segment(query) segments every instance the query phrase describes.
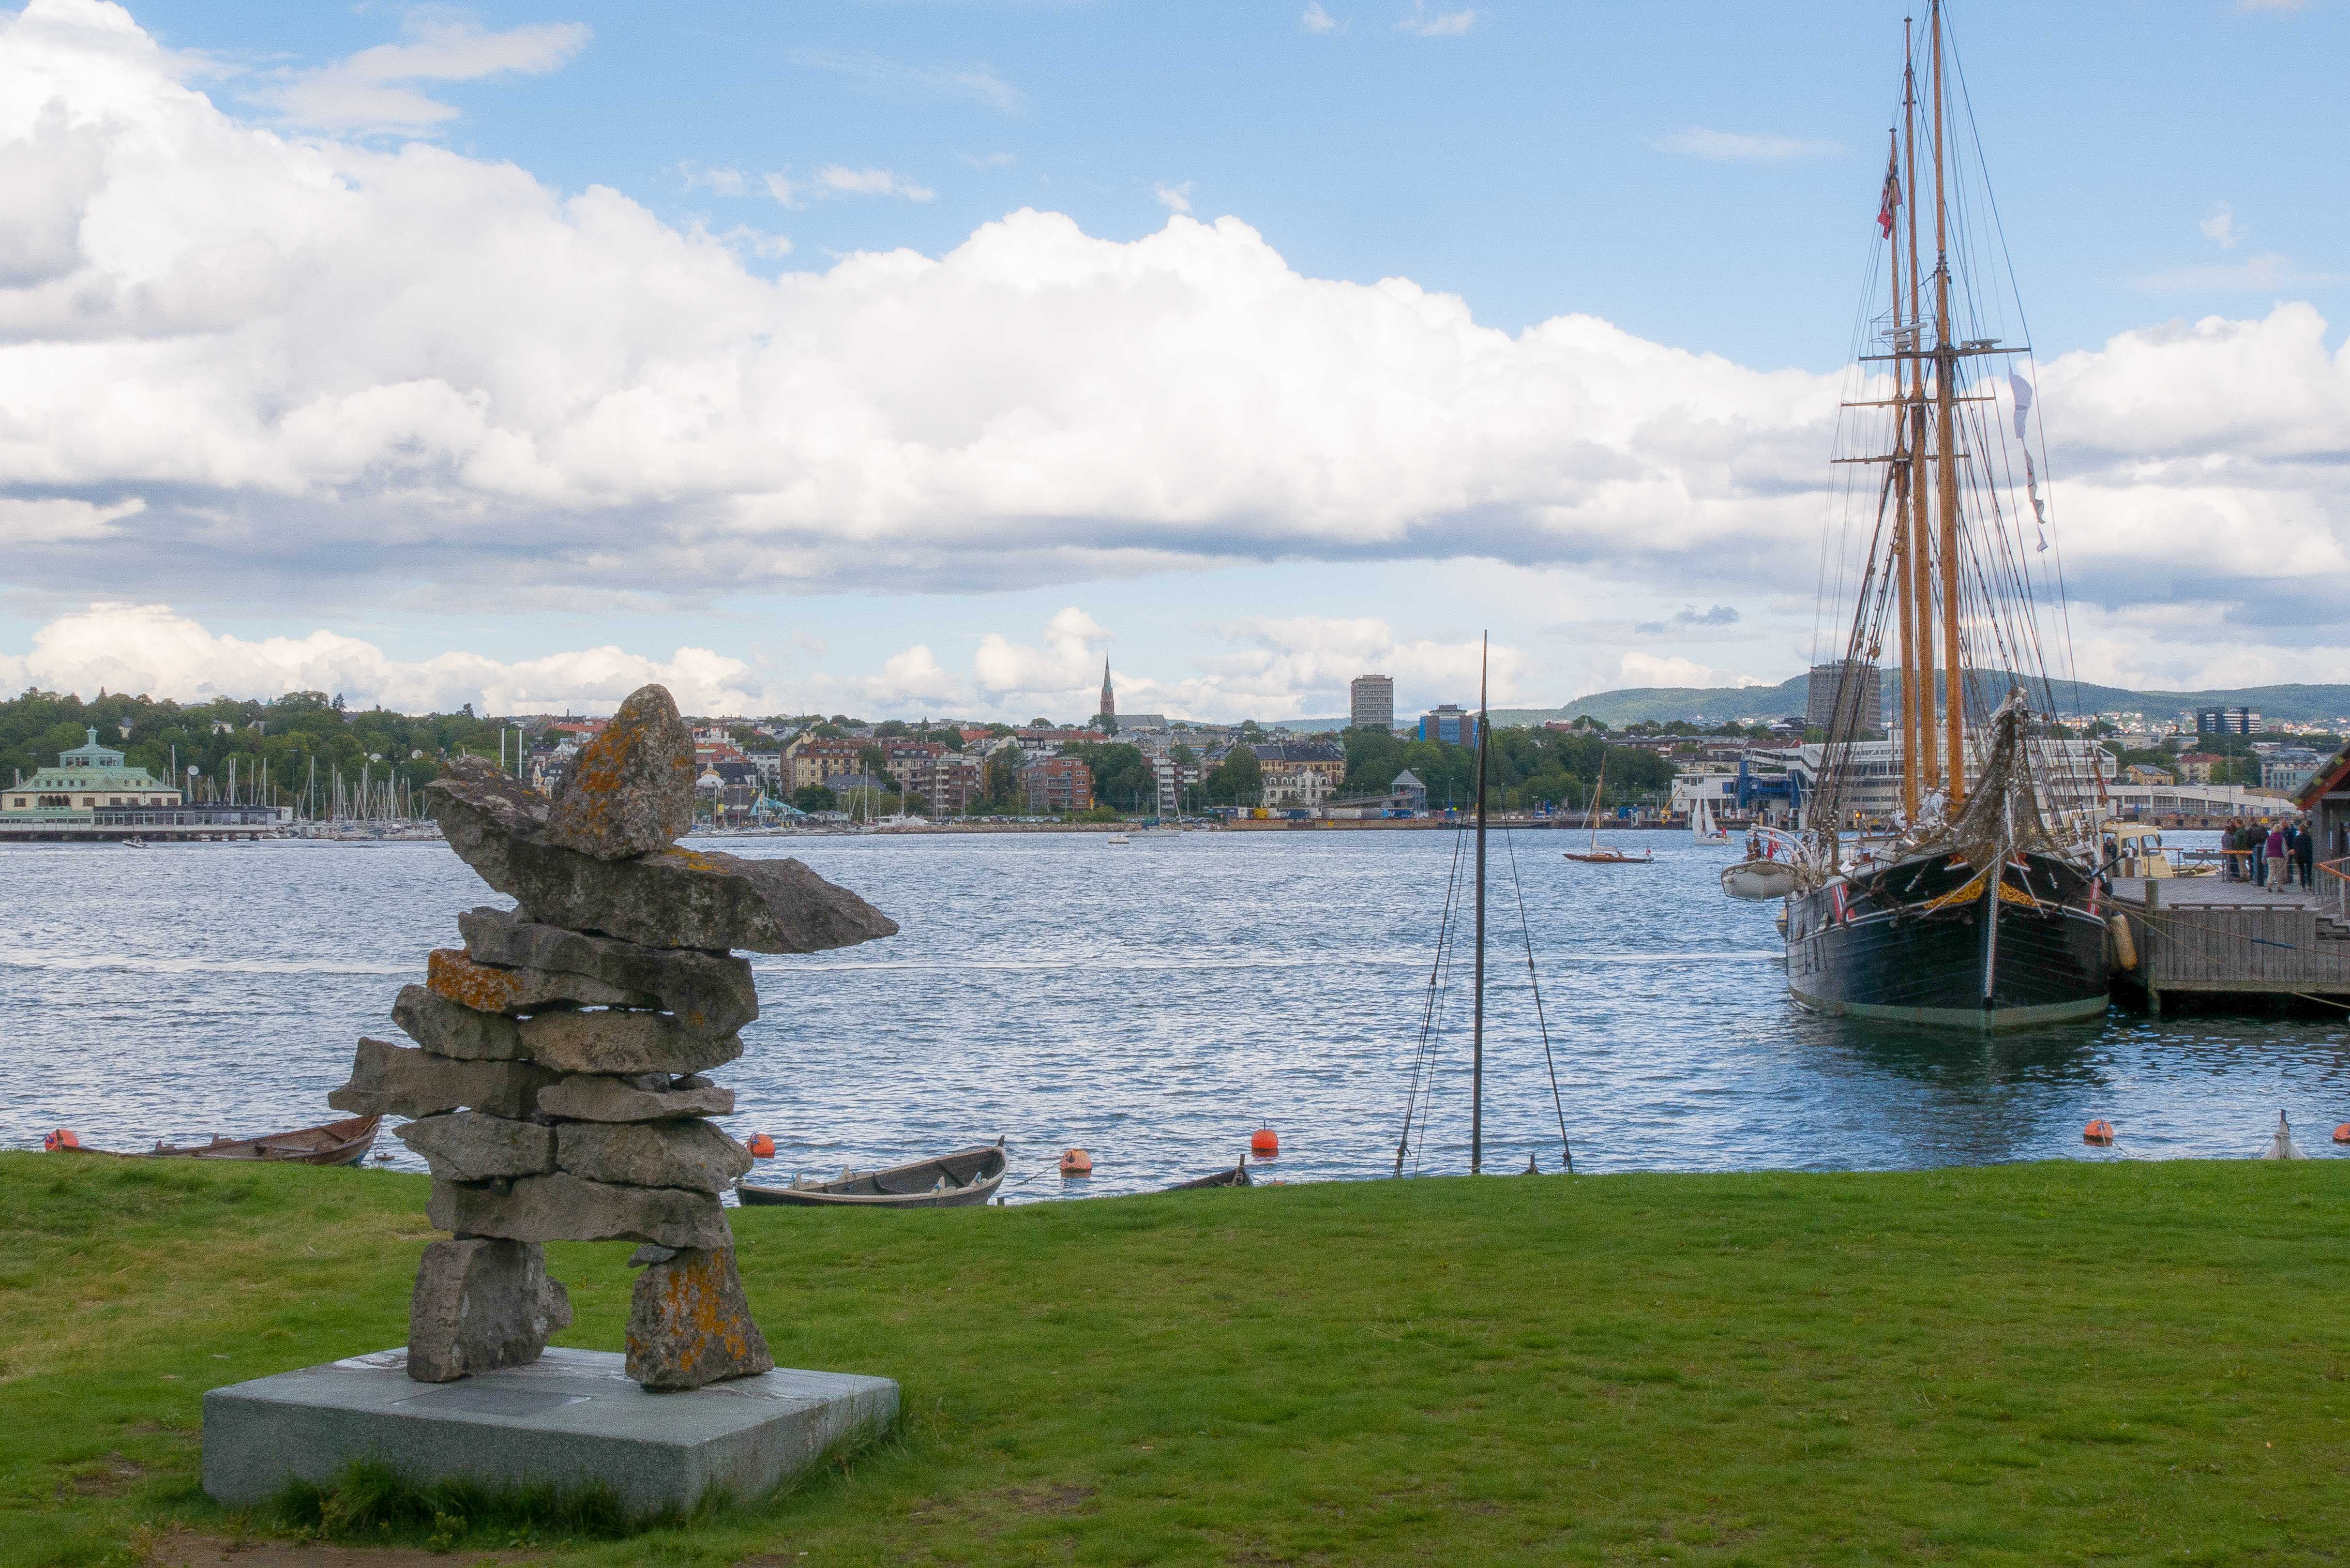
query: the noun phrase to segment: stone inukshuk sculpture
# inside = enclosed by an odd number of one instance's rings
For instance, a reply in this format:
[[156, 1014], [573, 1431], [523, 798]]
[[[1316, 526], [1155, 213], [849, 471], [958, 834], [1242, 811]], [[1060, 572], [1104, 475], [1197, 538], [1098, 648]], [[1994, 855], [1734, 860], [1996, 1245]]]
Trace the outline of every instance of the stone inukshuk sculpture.
[[391, 1012], [414, 1046], [362, 1039], [349, 1082], [328, 1097], [338, 1109], [415, 1117], [397, 1134], [427, 1160], [433, 1177], [428, 1217], [456, 1238], [427, 1246], [411, 1301], [409, 1376], [434, 1383], [534, 1360], [571, 1315], [564, 1287], [546, 1276], [542, 1243], [553, 1240], [640, 1241], [625, 1355], [628, 1376], [650, 1387], [688, 1387], [770, 1370], [775, 1364], [746, 1305], [720, 1194], [753, 1163], [745, 1149], [707, 1118], [732, 1113], [734, 1096], [702, 1075], [742, 1054], [740, 1030], [758, 1015], [751, 966], [727, 950], [806, 953], [893, 935], [898, 927], [862, 899], [789, 859], [753, 860], [673, 847], [692, 820], [693, 738], [661, 686], [634, 692], [568, 769], [551, 800], [486, 763], [463, 758], [425, 793], [451, 846], [492, 888], [518, 900], [513, 912], [476, 908], [458, 919], [464, 947], [432, 952], [425, 983], [401, 990]]

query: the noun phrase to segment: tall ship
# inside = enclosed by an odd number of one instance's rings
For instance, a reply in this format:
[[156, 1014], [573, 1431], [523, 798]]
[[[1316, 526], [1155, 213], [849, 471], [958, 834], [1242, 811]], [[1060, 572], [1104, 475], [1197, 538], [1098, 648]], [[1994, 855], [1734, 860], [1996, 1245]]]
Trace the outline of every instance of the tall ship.
[[[1957, 69], [1942, 3], [1933, 0], [1919, 36], [1908, 26], [1851, 379], [1834, 457], [1844, 504], [1831, 524], [1823, 575], [1823, 624], [1841, 628], [1842, 648], [1831, 650], [1835, 696], [1814, 781], [1793, 834], [1777, 848], [1793, 883], [1785, 905], [1786, 974], [1794, 999], [1824, 1012], [1987, 1030], [2096, 1018], [2108, 1004], [2109, 960], [2095, 835], [2102, 779], [2093, 746], [2064, 732], [2050, 656], [2068, 665], [2059, 563], [2049, 536], [2031, 348]], [[1879, 715], [1878, 683], [1895, 670], [1900, 701]]]

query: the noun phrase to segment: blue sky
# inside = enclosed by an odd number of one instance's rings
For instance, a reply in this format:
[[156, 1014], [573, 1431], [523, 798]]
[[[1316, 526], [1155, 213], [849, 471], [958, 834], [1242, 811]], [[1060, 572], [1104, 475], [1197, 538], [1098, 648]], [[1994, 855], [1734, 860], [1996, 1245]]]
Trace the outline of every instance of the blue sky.
[[[224, 121], [380, 156], [418, 140], [476, 165], [509, 162], [563, 198], [608, 186], [671, 230], [720, 235], [752, 276], [827, 272], [850, 254], [903, 249], [939, 259], [1018, 208], [1064, 214], [1089, 239], [1141, 246], [1179, 214], [1237, 218], [1305, 280], [1405, 279], [1512, 336], [1561, 316], [1593, 316], [1638, 342], [1727, 360], [1768, 405], [1763, 371], [1835, 375], [1846, 349], [1897, 82], [1902, 6], [992, 4], [329, 6], [157, 1], [130, 10]], [[1808, 654], [1814, 559], [1789, 513], [1753, 524], [1770, 561], [1701, 531], [1679, 549], [1610, 548], [1607, 531], [1543, 552], [1493, 544], [1497, 503], [1426, 511], [1403, 543], [1357, 548], [1235, 488], [1212, 545], [1150, 544], [1035, 568], [969, 542], [895, 573], [886, 550], [780, 590], [772, 574], [713, 568], [631, 598], [627, 576], [497, 603], [420, 555], [416, 580], [370, 588], [305, 564], [321, 509], [353, 500], [207, 481], [201, 498], [157, 480], [169, 464], [79, 471], [40, 496], [144, 499], [143, 521], [193, 565], [172, 579], [120, 585], [224, 638], [356, 637], [407, 664], [454, 650], [511, 663], [608, 642], [655, 660], [687, 644], [743, 661], [778, 695], [800, 684], [811, 701], [886, 702], [880, 666], [920, 641], [944, 673], [937, 700], [1042, 703], [1063, 686], [972, 685], [965, 671], [992, 635], [1024, 657], [1056, 647], [1046, 624], [1076, 608], [1094, 629], [1060, 635], [1162, 687], [1169, 704], [1329, 712], [1346, 657], [1379, 658], [1383, 625], [1412, 702], [1460, 696], [1461, 649], [1486, 625], [1513, 650], [1513, 695], [1530, 701], [1649, 678], [1782, 680]], [[2350, 275], [2334, 182], [2350, 134], [2330, 107], [2345, 49], [2342, 6], [2220, 4], [1956, 6], [1953, 26], [2042, 361], [2099, 351], [2112, 337], [2215, 317], [2251, 324], [2296, 301], [2328, 324], [2300, 358], [2322, 366], [2339, 346]], [[2233, 677], [2327, 678], [2343, 659], [2292, 628], [2164, 639], [2171, 589], [2126, 565], [2084, 584], [2095, 608], [2086, 673], [2151, 683]], [[0, 657], [26, 654], [40, 630], [105, 594], [88, 557], [66, 549], [7, 573]], [[275, 520], [239, 540], [263, 568], [226, 567], [182, 520], [250, 508]], [[2296, 453], [2339, 435], [2329, 389], [2316, 409], [2278, 410]], [[2241, 514], [2236, 500], [2205, 498], [2165, 536], [2184, 551]], [[2338, 516], [2321, 484], [2266, 524]], [[1276, 429], [1234, 456], [1234, 467], [1280, 461]], [[1071, 501], [1068, 530], [1085, 535], [1102, 503]]]

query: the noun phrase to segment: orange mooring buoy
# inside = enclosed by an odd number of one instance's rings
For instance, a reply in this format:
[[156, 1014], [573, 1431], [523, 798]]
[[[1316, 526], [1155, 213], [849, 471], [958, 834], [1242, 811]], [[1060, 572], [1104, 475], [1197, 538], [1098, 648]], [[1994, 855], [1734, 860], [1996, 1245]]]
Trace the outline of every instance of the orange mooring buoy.
[[2333, 1141], [2338, 1144], [2350, 1144], [2350, 1122], [2337, 1126], [2333, 1134]]
[[747, 1141], [745, 1147], [748, 1152], [756, 1159], [766, 1159], [774, 1157], [776, 1150], [775, 1143], [770, 1135], [760, 1133], [752, 1136]]
[[57, 1128], [45, 1137], [43, 1147], [48, 1151], [78, 1149], [81, 1147], [77, 1134], [70, 1129]]
[[1252, 1154], [1260, 1158], [1270, 1159], [1277, 1157], [1279, 1152], [1279, 1139], [1277, 1134], [1268, 1127], [1262, 1127], [1252, 1135], [1250, 1147]]
[[1059, 1172], [1064, 1178], [1088, 1177], [1093, 1168], [1090, 1155], [1082, 1148], [1072, 1147], [1065, 1151], [1059, 1162]]
[[2087, 1123], [2083, 1135], [2085, 1143], [2100, 1146], [2109, 1146], [2114, 1142], [2116, 1134], [2112, 1123], [2102, 1118], [2095, 1118]]

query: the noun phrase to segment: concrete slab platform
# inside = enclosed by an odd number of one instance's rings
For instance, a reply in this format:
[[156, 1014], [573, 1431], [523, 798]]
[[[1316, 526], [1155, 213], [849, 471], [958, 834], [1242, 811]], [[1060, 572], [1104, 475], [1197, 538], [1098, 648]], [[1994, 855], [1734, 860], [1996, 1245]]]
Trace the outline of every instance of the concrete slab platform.
[[203, 1478], [205, 1492], [225, 1506], [250, 1506], [273, 1498], [292, 1480], [326, 1483], [355, 1459], [377, 1459], [421, 1484], [460, 1479], [494, 1489], [553, 1486], [570, 1491], [608, 1486], [634, 1515], [687, 1509], [715, 1487], [746, 1501], [764, 1494], [846, 1441], [885, 1429], [897, 1417], [900, 1391], [892, 1379], [786, 1368], [689, 1391], [649, 1392], [625, 1376], [619, 1354], [550, 1347], [536, 1363], [434, 1386], [408, 1378], [404, 1346], [209, 1390], [203, 1399]]

